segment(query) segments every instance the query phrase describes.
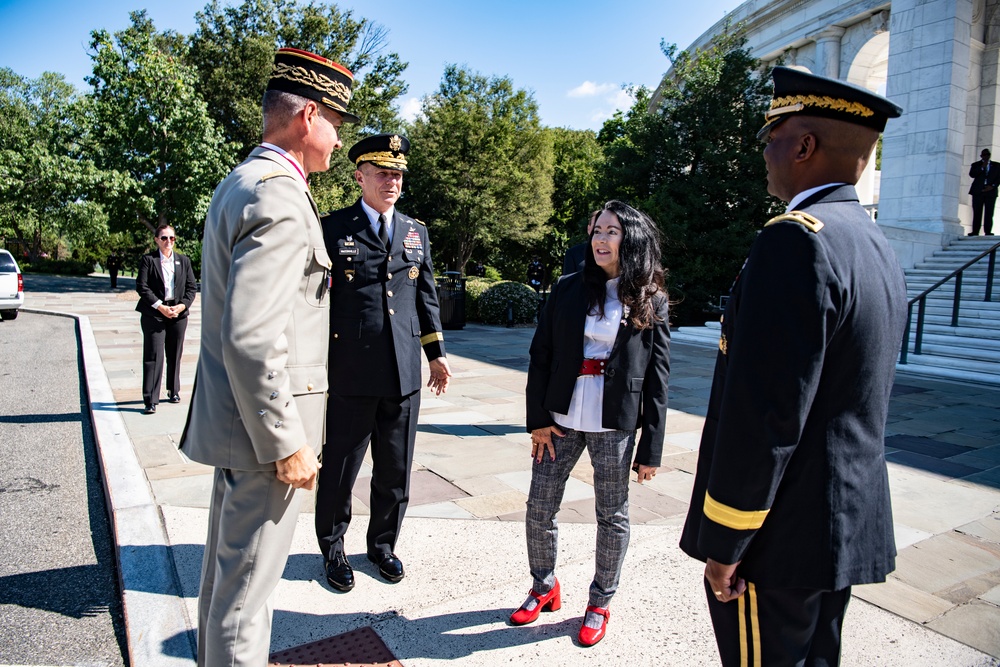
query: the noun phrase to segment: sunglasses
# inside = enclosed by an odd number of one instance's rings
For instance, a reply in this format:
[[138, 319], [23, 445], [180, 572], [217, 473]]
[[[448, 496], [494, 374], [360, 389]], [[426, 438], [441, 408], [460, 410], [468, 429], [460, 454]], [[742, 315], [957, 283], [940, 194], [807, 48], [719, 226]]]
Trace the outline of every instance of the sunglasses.
[[159, 237], [160, 240], [166, 242], [166, 241], [170, 241], [172, 242], [176, 240], [176, 236], [168, 236], [164, 235]]

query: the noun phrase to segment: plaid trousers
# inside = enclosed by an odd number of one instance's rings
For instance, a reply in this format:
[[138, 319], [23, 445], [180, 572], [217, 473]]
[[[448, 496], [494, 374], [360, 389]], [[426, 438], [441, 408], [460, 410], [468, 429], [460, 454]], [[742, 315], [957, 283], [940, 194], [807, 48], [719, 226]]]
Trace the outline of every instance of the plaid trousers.
[[531, 486], [527, 502], [526, 531], [530, 573], [533, 579], [533, 590], [539, 593], [549, 592], [555, 584], [555, 567], [557, 555], [558, 525], [556, 515], [560, 507], [569, 475], [585, 449], [589, 451], [594, 469], [594, 486], [597, 521], [596, 568], [589, 594], [589, 605], [607, 607], [617, 589], [622, 565], [629, 541], [628, 488], [632, 457], [635, 444], [635, 431], [582, 432], [563, 428], [567, 435], [561, 438], [552, 434], [557, 458], [553, 461], [545, 454], [540, 462], [533, 463]]

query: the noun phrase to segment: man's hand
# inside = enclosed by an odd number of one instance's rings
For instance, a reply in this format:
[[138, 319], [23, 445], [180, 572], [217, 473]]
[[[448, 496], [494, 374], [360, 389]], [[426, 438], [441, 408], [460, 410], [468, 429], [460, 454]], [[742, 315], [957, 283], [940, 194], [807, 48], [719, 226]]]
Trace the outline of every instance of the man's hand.
[[313, 449], [308, 446], [304, 446], [294, 454], [276, 462], [276, 474], [279, 481], [290, 485], [294, 488], [299, 488], [310, 490], [314, 488], [318, 471], [321, 466]]
[[433, 389], [437, 395], [446, 392], [451, 375], [450, 367], [446, 358], [442, 356], [430, 361], [429, 360], [430, 377], [427, 386]]
[[720, 563], [710, 558], [706, 560], [705, 576], [717, 600], [724, 603], [738, 598], [746, 591], [746, 584], [745, 580], [737, 576], [736, 571], [740, 561], [730, 565]]
[[635, 464], [633, 468], [637, 473], [637, 482], [641, 485], [645, 481], [651, 480], [656, 475], [657, 467], [639, 464]]

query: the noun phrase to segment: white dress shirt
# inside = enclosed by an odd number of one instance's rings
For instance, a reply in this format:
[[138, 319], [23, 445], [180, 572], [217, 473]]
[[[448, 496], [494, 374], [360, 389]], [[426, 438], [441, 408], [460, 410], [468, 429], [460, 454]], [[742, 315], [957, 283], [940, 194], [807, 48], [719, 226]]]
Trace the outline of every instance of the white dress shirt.
[[[577, 378], [569, 409], [567, 414], [551, 413], [553, 419], [559, 426], [585, 432], [603, 432], [611, 430], [602, 427], [604, 384], [604, 374], [599, 375], [582, 375]], [[584, 357], [590, 359], [607, 359], [611, 352], [621, 324], [623, 309], [618, 297], [618, 288], [619, 278], [607, 280], [604, 308], [605, 315], [602, 319], [595, 313], [588, 313], [585, 320], [584, 343]]]
[[394, 207], [390, 207], [384, 214], [381, 214], [371, 207], [362, 199], [361, 201], [362, 207], [369, 219], [371, 226], [377, 238], [379, 231], [379, 215], [385, 215], [387, 232], [390, 246], [393, 239], [393, 223]]
[[160, 305], [166, 301], [174, 299], [175, 256], [173, 252], [169, 258], [165, 257], [162, 252], [159, 252], [161, 274], [164, 280], [165, 290], [165, 295], [163, 300], [159, 300], [153, 304], [153, 310], [158, 309]]

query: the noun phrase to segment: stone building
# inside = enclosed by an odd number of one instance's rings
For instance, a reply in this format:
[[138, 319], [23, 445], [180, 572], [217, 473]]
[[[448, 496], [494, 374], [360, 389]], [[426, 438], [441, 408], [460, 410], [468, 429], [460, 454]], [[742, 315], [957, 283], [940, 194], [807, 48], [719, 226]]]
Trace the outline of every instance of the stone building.
[[908, 268], [972, 228], [968, 170], [983, 148], [1000, 151], [998, 67], [1000, 63], [1000, 0], [747, 0], [708, 30], [687, 49], [703, 47], [725, 28], [727, 21], [744, 27], [751, 52], [769, 67], [782, 57], [786, 65], [803, 67], [815, 73], [845, 80], [888, 96], [904, 108], [904, 116], [889, 123], [883, 138], [881, 174], [874, 171], [874, 160], [858, 187], [862, 202], [877, 212], [877, 221], [894, 246], [904, 268]]

